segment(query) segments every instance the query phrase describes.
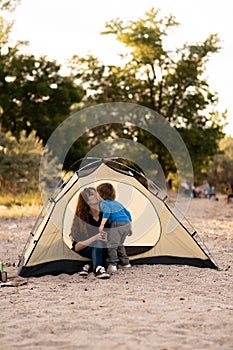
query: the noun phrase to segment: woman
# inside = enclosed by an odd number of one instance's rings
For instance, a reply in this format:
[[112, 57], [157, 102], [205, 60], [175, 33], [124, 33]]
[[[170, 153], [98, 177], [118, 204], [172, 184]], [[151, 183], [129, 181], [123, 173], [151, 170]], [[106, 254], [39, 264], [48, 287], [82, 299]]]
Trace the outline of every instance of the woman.
[[86, 264], [83, 269], [79, 274], [83, 276], [87, 276], [92, 270], [97, 278], [104, 279], [108, 279], [110, 276], [106, 272], [103, 266], [103, 258], [104, 244], [106, 240], [106, 236], [104, 232], [99, 232], [99, 226], [101, 222], [102, 218], [102, 214], [99, 208], [100, 198], [94, 187], [88, 187], [83, 190], [80, 194], [78, 200], [76, 211], [76, 213], [71, 230], [71, 235], [73, 239], [73, 250], [82, 256], [87, 258], [92, 259], [92, 267], [90, 264]]

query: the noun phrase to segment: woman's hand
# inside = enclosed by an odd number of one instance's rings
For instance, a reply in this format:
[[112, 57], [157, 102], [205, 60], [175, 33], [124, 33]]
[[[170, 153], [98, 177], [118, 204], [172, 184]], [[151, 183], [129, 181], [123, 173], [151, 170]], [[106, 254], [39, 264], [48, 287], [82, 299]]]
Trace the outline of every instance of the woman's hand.
[[107, 239], [107, 233], [104, 231], [102, 231], [100, 232], [95, 236], [99, 238], [96, 239], [103, 241], [105, 241], [106, 243]]
[[106, 242], [107, 240], [107, 233], [104, 231], [100, 232], [99, 232], [95, 235], [91, 237], [84, 241], [77, 242], [75, 246], [75, 251], [77, 252], [83, 249], [88, 246], [92, 245], [93, 243], [94, 242], [98, 240]]

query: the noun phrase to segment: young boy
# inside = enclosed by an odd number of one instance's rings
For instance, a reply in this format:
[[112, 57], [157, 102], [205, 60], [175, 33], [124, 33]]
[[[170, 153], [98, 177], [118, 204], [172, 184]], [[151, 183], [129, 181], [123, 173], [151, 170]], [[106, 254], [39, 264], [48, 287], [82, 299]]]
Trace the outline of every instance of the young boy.
[[104, 183], [97, 186], [97, 190], [101, 198], [104, 199], [100, 203], [100, 208], [103, 213], [102, 220], [99, 229], [101, 233], [104, 228], [105, 223], [109, 220], [111, 227], [108, 233], [108, 240], [107, 244], [108, 252], [108, 256], [107, 260], [108, 264], [108, 273], [115, 273], [117, 270], [117, 264], [119, 261], [122, 266], [127, 268], [131, 267], [125, 248], [123, 244], [127, 236], [132, 236], [132, 220], [130, 212], [125, 208], [122, 204], [115, 200], [116, 194], [114, 187], [109, 183]]

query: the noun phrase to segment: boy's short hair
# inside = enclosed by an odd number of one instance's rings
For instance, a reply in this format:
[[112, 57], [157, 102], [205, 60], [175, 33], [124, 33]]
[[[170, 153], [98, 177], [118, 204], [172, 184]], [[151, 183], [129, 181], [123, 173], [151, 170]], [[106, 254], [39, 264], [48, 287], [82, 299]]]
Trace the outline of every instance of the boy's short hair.
[[116, 196], [115, 188], [114, 188], [112, 184], [108, 183], [103, 183], [97, 186], [97, 190], [101, 198], [105, 199], [114, 200], [115, 200]]

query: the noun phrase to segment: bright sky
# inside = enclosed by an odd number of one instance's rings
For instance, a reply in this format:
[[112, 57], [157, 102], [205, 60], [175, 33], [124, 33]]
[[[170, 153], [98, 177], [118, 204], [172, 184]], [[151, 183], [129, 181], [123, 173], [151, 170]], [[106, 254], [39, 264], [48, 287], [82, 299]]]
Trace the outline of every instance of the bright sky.
[[161, 15], [173, 14], [181, 25], [172, 31], [168, 44], [171, 48], [181, 47], [184, 42], [193, 43], [205, 40], [210, 34], [218, 33], [222, 41], [222, 48], [221, 52], [212, 56], [207, 70], [208, 81], [212, 91], [218, 91], [219, 101], [218, 111], [223, 112], [226, 108], [228, 112], [228, 126], [225, 131], [233, 136], [233, 100], [232, 96], [233, 68], [233, 38], [232, 34], [233, 30], [231, 0], [197, 0], [193, 1], [183, 0], [74, 0], [22, 0], [14, 15], [15, 23], [12, 35], [12, 40], [28, 40], [30, 44], [26, 51], [35, 55], [46, 55], [50, 59], [56, 59], [60, 64], [75, 54], [84, 56], [88, 53], [92, 53], [107, 64], [119, 64], [118, 53], [122, 52], [122, 46], [111, 36], [101, 36], [100, 32], [104, 30], [105, 23], [117, 17], [125, 21], [136, 20], [153, 7], [161, 9]]

